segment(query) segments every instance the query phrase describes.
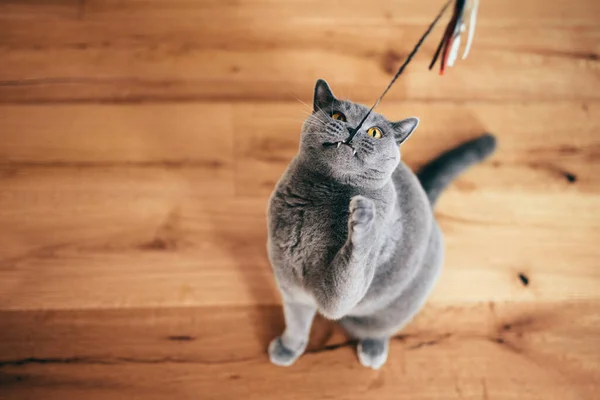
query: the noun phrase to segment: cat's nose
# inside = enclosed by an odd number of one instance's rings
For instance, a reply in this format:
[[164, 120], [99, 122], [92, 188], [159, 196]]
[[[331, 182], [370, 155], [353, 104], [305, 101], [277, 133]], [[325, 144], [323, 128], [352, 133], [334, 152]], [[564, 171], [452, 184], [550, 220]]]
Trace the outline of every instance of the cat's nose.
[[349, 137], [346, 139], [345, 143], [350, 144], [350, 143], [355, 135], [356, 131], [355, 129], [351, 127], [347, 127], [348, 133], [349, 133]]

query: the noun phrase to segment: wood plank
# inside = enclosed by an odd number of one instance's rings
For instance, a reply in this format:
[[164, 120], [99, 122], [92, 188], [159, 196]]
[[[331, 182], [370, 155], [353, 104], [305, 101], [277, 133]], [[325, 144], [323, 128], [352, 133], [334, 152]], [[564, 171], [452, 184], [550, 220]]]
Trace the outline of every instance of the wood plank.
[[[165, 306], [181, 304], [249, 304], [265, 302], [271, 304], [277, 301], [270, 268], [266, 259], [264, 201], [239, 203], [202, 197], [183, 191], [162, 195], [166, 185], [154, 180], [151, 190], [145, 191], [136, 183], [116, 196], [107, 188], [96, 194], [90, 187], [82, 190], [91, 201], [63, 191], [55, 202], [45, 203], [53, 197], [38, 192], [26, 194], [11, 201], [10, 196], [1, 196], [3, 201], [2, 224], [13, 228], [2, 232], [0, 241], [8, 245], [2, 249], [0, 303], [3, 308], [87, 308], [126, 307], [146, 305]], [[65, 228], [57, 231], [57, 225]]]
[[20, 20], [21, 24], [25, 20], [60, 20], [64, 21], [81, 17], [83, 10], [81, 0], [29, 0], [25, 1], [11, 0], [2, 0], [0, 3], [0, 20]]
[[198, 103], [194, 104], [156, 104], [143, 106], [75, 105], [46, 107], [0, 106], [0, 118], [3, 128], [0, 149], [0, 159], [4, 164], [21, 162], [26, 163], [56, 163], [47, 167], [60, 167], [61, 163], [96, 163], [110, 169], [110, 163], [139, 163], [146, 166], [169, 167], [204, 165], [226, 166], [232, 163], [233, 149], [231, 105], [224, 103]]
[[[249, 307], [183, 307], [134, 309], [60, 310], [0, 311], [2, 326], [0, 333], [0, 366], [24, 364], [26, 359], [89, 359], [98, 362], [121, 359], [137, 359], [141, 361], [172, 356], [172, 361], [217, 363], [236, 362], [251, 358], [262, 358], [269, 341], [284, 328], [281, 305]], [[496, 342], [500, 338], [524, 350], [538, 347], [538, 351], [544, 351], [543, 342], [552, 340], [551, 351], [576, 339], [593, 337], [600, 328], [600, 320], [595, 313], [596, 302], [569, 302], [477, 302], [451, 306], [428, 303], [424, 309], [396, 338], [409, 347], [426, 345], [431, 340], [448, 340], [467, 341], [474, 338]], [[350, 339], [336, 323], [317, 316], [313, 325], [308, 352], [326, 351], [349, 344]], [[599, 350], [594, 347], [595, 341], [581, 340], [573, 350], [573, 356], [587, 358], [594, 363], [600, 363], [595, 357]], [[224, 352], [219, 342], [230, 342], [228, 351]], [[242, 324], [249, 329], [235, 329]]]
[[[179, 399], [263, 399], [267, 398], [288, 399], [312, 399], [316, 392], [324, 399], [358, 400], [375, 398], [386, 400], [482, 399], [535, 400], [547, 398], [565, 400], [593, 400], [598, 389], [593, 379], [566, 378], [531, 362], [516, 362], [517, 356], [494, 348], [492, 344], [476, 344], [451, 346], [448, 350], [429, 349], [413, 354], [403, 355], [402, 361], [416, 365], [405, 373], [401, 362], [390, 363], [390, 367], [382, 372], [366, 371], [350, 364], [357, 361], [349, 351], [326, 363], [310, 355], [302, 366], [293, 371], [251, 361], [231, 365], [190, 365], [174, 363], [119, 365], [36, 365], [8, 368], [2, 378], [3, 390], [0, 399], [13, 400], [42, 398], [47, 399], [84, 398], [89, 400], [142, 398], [147, 399], [162, 399], [173, 396]], [[391, 351], [399, 351], [398, 346], [394, 344]], [[309, 365], [308, 360], [319, 366]]]
[[[6, 50], [35, 50], [42, 51], [65, 48], [99, 50], [103, 48], [126, 47], [136, 50], [159, 48], [175, 50], [212, 49], [249, 50], [282, 49], [306, 49], [315, 48], [354, 55], [372, 56], [396, 49], [406, 53], [430, 23], [430, 16], [419, 17], [413, 14], [400, 13], [397, 17], [385, 14], [367, 19], [354, 9], [353, 14], [362, 16], [357, 20], [334, 16], [338, 25], [333, 31], [331, 23], [319, 9], [307, 9], [300, 3], [286, 13], [284, 8], [295, 3], [279, 4], [276, 9], [259, 9], [254, 1], [248, 9], [236, 5], [236, 12], [223, 8], [224, 2], [219, 7], [199, 8], [200, 15], [191, 16], [187, 10], [176, 16], [168, 17], [160, 10], [161, 16], [142, 17], [139, 11], [115, 17], [116, 8], [112, 10], [113, 15], [106, 18], [95, 18], [88, 15], [84, 20], [64, 20], [59, 23], [49, 18], [35, 19], [37, 29], [27, 29], [22, 20], [0, 17], [4, 34], [0, 39], [0, 47]], [[479, 16], [477, 32], [477, 49], [484, 52], [491, 47], [504, 51], [511, 49], [540, 55], [569, 57], [593, 60], [600, 46], [597, 41], [599, 30], [596, 24], [585, 24], [564, 18], [545, 25], [542, 19], [529, 21], [519, 19], [520, 13], [510, 13], [516, 20], [500, 23], [494, 18], [486, 20]], [[267, 20], [271, 22], [249, 32], [257, 20]], [[441, 34], [437, 27], [431, 37]], [[265, 12], [279, 12], [274, 15], [265, 15]], [[226, 21], [229, 25], [225, 27], [219, 21]], [[201, 3], [189, 3], [198, 7]], [[426, 1], [412, 4], [427, 4]], [[424, 46], [435, 46], [426, 42]], [[370, 32], [365, 35], [366, 27]]]
[[[142, 0], [130, 1], [126, 6], [118, 0], [87, 0], [86, 5], [86, 16], [101, 18], [119, 17], [132, 19], [154, 17], [166, 18], [199, 17], [205, 16], [204, 11], [215, 12], [219, 17], [233, 14], [237, 18], [264, 16], [266, 20], [273, 17], [292, 17], [308, 19], [318, 17], [327, 21], [352, 18], [352, 22], [371, 21], [380, 21], [391, 17], [402, 21], [415, 20], [422, 22], [430, 22], [433, 9], [439, 9], [443, 3], [438, 1], [429, 1], [415, 2], [408, 0], [385, 0], [367, 4], [359, 0], [351, 0], [342, 2], [336, 1], [324, 3], [317, 0], [299, 0], [281, 3], [276, 0], [258, 0], [251, 3], [227, 2], [208, 0], [199, 3], [182, 0]], [[520, 21], [569, 24], [574, 23], [596, 25], [594, 17], [600, 11], [600, 7], [595, 2], [558, 0], [549, 5], [539, 1], [534, 1], [523, 4], [516, 0], [501, 1], [491, 0], [482, 5], [480, 20], [484, 23], [512, 23]], [[519, 13], [515, 13], [514, 9], [519, 9]]]
[[[176, 197], [178, 193], [191, 193], [204, 197], [226, 196], [233, 194], [233, 136], [231, 124], [224, 122], [232, 117], [229, 105], [197, 105], [149, 105], [144, 107], [78, 106], [52, 107], [0, 107], [0, 119], [3, 125], [2, 140], [0, 147], [0, 172], [5, 193], [15, 201], [19, 201], [18, 196], [38, 192], [44, 194], [52, 193], [49, 200], [60, 201], [60, 193], [86, 197], [91, 201], [90, 194], [103, 195], [116, 200], [120, 192], [137, 183], [140, 195], [149, 190], [163, 197]], [[215, 132], [208, 140], [205, 132]], [[29, 198], [35, 203], [39, 199]]]
[[[125, 19], [134, 20], [154, 18], [169, 19], [200, 19], [212, 20], [216, 17], [224, 19], [237, 18], [241, 20], [263, 18], [272, 22], [282, 19], [292, 18], [309, 21], [317, 19], [325, 22], [350, 20], [352, 24], [379, 22], [390, 20], [397, 22], [411, 22], [430, 23], [433, 11], [444, 3], [436, 0], [417, 2], [406, 0], [379, 0], [368, 5], [359, 0], [350, 0], [343, 2], [335, 1], [323, 3], [317, 0], [298, 0], [281, 3], [276, 0], [255, 0], [251, 3], [231, 1], [205, 0], [198, 2], [191, 2], [187, 0], [133, 0], [125, 3], [119, 0], [86, 0], [83, 5], [85, 19]], [[519, 25], [524, 22], [550, 26], [596, 26], [596, 17], [600, 11], [600, 6], [594, 2], [579, 0], [556, 0], [550, 4], [537, 0], [524, 4], [516, 0], [490, 0], [481, 5], [481, 14], [478, 19], [481, 24], [510, 25]], [[2, 19], [12, 20], [25, 14], [18, 11], [34, 11], [42, 9], [41, 4], [55, 8], [76, 8], [79, 2], [75, 0], [32, 0], [24, 1], [4, 0], [1, 5], [4, 11], [1, 15]], [[39, 20], [47, 19], [48, 14], [33, 12], [29, 14]]]
[[[147, 48], [138, 50], [127, 47], [94, 50], [68, 49], [0, 51], [4, 66], [0, 72], [0, 100], [11, 103], [84, 102], [125, 102], [222, 100], [289, 100], [295, 97], [307, 99], [317, 78], [327, 78], [342, 94], [349, 93], [355, 98], [369, 102], [376, 98], [409, 49], [404, 47], [362, 55], [338, 53], [325, 49], [222, 50], [184, 49], [166, 46], [158, 49]], [[426, 69], [430, 58], [423, 54], [432, 54], [434, 44], [430, 44], [390, 94], [389, 99], [427, 100], [432, 99], [503, 101], [520, 99], [533, 100], [598, 99], [599, 80], [593, 53], [586, 51], [582, 54], [564, 55], [560, 51], [541, 49], [542, 54], [529, 53], [527, 49], [519, 54], [514, 47], [506, 50], [482, 49], [442, 79]]]
[[[600, 322], [596, 316], [597, 303], [506, 304], [474, 305], [455, 308], [427, 308], [392, 344], [389, 362], [379, 373], [359, 367], [353, 348], [338, 328], [323, 319], [316, 322], [308, 352], [291, 370], [270, 366], [265, 353], [266, 343], [283, 328], [280, 310], [272, 308], [125, 310], [102, 310], [91, 312], [1, 312], [3, 328], [0, 332], [0, 366], [1, 398], [120, 398], [136, 395], [146, 398], [163, 398], [167, 393], [178, 398], [250, 398], [307, 398], [317, 391], [324, 398], [447, 399], [470, 398], [537, 399], [542, 398], [591, 399], [598, 388]], [[281, 381], [298, 390], [290, 390], [271, 383]], [[251, 329], [239, 329], [240, 324]]]
[[[316, 78], [325, 77], [338, 87], [341, 93], [368, 102], [376, 97], [431, 19], [432, 2], [384, 3], [382, 8], [361, 2], [343, 7], [332, 3], [316, 6], [311, 2], [290, 2], [273, 8], [270, 1], [251, 4], [161, 2], [133, 2], [115, 8], [111, 2], [87, 2], [84, 20], [63, 21], [43, 20], [35, 23], [40, 29], [32, 30], [10, 19], [0, 28], [0, 57], [4, 60], [0, 70], [0, 100], [6, 102], [140, 101], [221, 99], [238, 100], [309, 99], [311, 88]], [[550, 5], [537, 1], [531, 6], [519, 6], [523, 13], [505, 12], [510, 9], [504, 1], [485, 2], [490, 9], [480, 17], [475, 50], [468, 61], [442, 79], [426, 68], [437, 42], [432, 39], [391, 94], [389, 99], [456, 99], [502, 100], [523, 99], [550, 100], [579, 98], [598, 99], [600, 81], [596, 65], [600, 34], [595, 22], [598, 11], [589, 1], [566, 2]], [[264, 20], [271, 21], [257, 28], [256, 23]]]

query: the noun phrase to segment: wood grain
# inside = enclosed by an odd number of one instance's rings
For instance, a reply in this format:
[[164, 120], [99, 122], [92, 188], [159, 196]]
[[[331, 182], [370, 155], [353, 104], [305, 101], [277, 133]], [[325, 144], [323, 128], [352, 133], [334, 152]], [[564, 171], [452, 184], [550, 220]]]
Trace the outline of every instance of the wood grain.
[[435, 213], [445, 234], [447, 253], [444, 272], [423, 312], [392, 340], [390, 362], [377, 373], [359, 366], [353, 343], [334, 322], [316, 319], [307, 353], [292, 369], [270, 366], [265, 347], [284, 328], [280, 300], [266, 255], [265, 205], [272, 187], [297, 150], [300, 128], [310, 105], [315, 78], [325, 77], [339, 96], [370, 104], [441, 6], [441, 1], [325, 1], [54, 0], [0, 1], [0, 399], [389, 399], [595, 399], [600, 388], [600, 249], [600, 69], [600, 2], [588, 0], [487, 0], [482, 3], [472, 55], [442, 78], [425, 68], [442, 31], [438, 29], [378, 110], [393, 120], [416, 114], [421, 126], [402, 149], [402, 158], [415, 170], [441, 152], [486, 131], [496, 134], [500, 147], [492, 159], [462, 175], [442, 197]]
[[[552, 393], [553, 398], [569, 399], [592, 398], [596, 383], [594, 372], [599, 366], [597, 351], [599, 332], [595, 307], [580, 304], [566, 303], [558, 307], [539, 304], [532, 306], [507, 303], [458, 308], [427, 308], [403, 335], [393, 339], [388, 367], [380, 372], [362, 370], [356, 362], [352, 343], [327, 321], [317, 320], [308, 352], [291, 371], [268, 365], [263, 349], [270, 337], [281, 329], [282, 321], [280, 310], [271, 307], [255, 309], [181, 309], [2, 313], [2, 319], [11, 327], [1, 332], [3, 353], [1, 382], [11, 395], [56, 398], [67, 395], [97, 398], [123, 398], [134, 395], [146, 398], [162, 398], [175, 395], [179, 398], [240, 398], [252, 391], [252, 396], [290, 399], [309, 397], [316, 393], [327, 398], [361, 399], [368, 398], [417, 398], [493, 398], [538, 399], [541, 393]], [[244, 322], [260, 328], [253, 332], [237, 329]], [[22, 339], [23, 334], [39, 346], [26, 345]], [[285, 388], [273, 382], [287, 382]], [[572, 336], [576, 335], [581, 339], [573, 343]], [[34, 324], [46, 329], [30, 329]], [[253, 325], [256, 320], [269, 323]]]
[[[142, 1], [128, 2], [86, 1], [79, 17], [57, 21], [55, 16], [33, 18], [38, 29], [29, 29], [9, 12], [0, 28], [0, 100], [6, 102], [125, 102], [215, 100], [290, 100], [295, 97], [310, 100], [310, 87], [319, 76], [329, 79], [342, 95], [369, 102], [375, 99], [435, 14], [434, 2], [383, 2], [378, 8], [361, 1], [343, 2], [239, 2], [187, 2]], [[442, 28], [425, 44], [423, 52], [414, 62], [389, 96], [396, 99], [525, 100], [598, 99], [600, 79], [597, 66], [600, 32], [597, 22], [600, 11], [593, 1], [530, 2], [526, 7], [517, 1], [494, 0], [482, 5], [476, 47], [470, 58], [442, 79], [426, 69]]]

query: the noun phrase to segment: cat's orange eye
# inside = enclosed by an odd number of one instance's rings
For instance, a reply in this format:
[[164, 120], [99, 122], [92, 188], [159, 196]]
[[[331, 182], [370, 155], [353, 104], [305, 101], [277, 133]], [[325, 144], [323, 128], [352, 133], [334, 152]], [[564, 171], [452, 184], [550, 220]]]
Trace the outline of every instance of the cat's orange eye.
[[367, 130], [367, 134], [372, 137], [378, 139], [379, 139], [382, 137], [382, 133], [380, 129], [376, 127], [372, 127]]
[[346, 118], [345, 115], [339, 112], [335, 112], [332, 114], [332, 118], [335, 120], [339, 120], [343, 122], [346, 122]]

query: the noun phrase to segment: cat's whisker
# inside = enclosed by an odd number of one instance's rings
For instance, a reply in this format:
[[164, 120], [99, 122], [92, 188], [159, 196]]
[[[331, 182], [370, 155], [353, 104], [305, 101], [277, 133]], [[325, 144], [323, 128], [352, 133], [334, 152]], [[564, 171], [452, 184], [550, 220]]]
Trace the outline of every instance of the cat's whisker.
[[297, 117], [289, 117], [283, 118], [287, 120], [300, 121], [317, 121], [322, 123], [326, 122], [317, 118], [313, 115], [309, 114], [308, 113], [306, 118], [304, 117], [299, 118]]
[[316, 104], [317, 109], [321, 112], [323, 113], [323, 114], [326, 118], [330, 118], [330, 117], [329, 113], [326, 112], [321, 108], [317, 105]]
[[322, 127], [317, 125], [307, 125], [306, 128], [310, 128], [314, 130], [322, 131], [322, 132], [326, 130]]
[[299, 110], [303, 113], [310, 117], [312, 117], [320, 121], [321, 122], [326, 123], [326, 121], [321, 118], [320, 117], [318, 113], [308, 112], [307, 112], [304, 110]]
[[326, 124], [329, 117], [327, 114], [322, 115], [318, 115], [320, 114], [318, 113], [314, 114], [311, 114], [314, 118], [323, 123]]
[[327, 125], [327, 122], [324, 121], [317, 118], [315, 118], [315, 123], [319, 123], [324, 129]]
[[[304, 113], [310, 116], [312, 116], [319, 120], [323, 123], [326, 123], [326, 121], [320, 118], [317, 111], [317, 113], [315, 113], [313, 108], [314, 107], [312, 107], [300, 99], [295, 96], [293, 96], [296, 100], [305, 106], [311, 111], [307, 112], [303, 110], [300, 110]], [[324, 117], [327, 118], [329, 117], [328, 113], [325, 113], [320, 107], [315, 105], [315, 106], [318, 110], [318, 111], [322, 112]]]
[[307, 120], [303, 122], [305, 123], [304, 124], [311, 127], [323, 130], [326, 130], [326, 127], [322, 124], [318, 124], [320, 123], [313, 121]]
[[318, 122], [310, 119], [302, 118], [304, 119], [292, 118], [286, 118], [286, 120], [303, 123], [307, 123], [318, 124]]
[[313, 110], [311, 106], [310, 106], [306, 103], [300, 99], [294, 96], [296, 100], [297, 100], [304, 105], [310, 110], [312, 111]]
[[316, 114], [308, 113], [302, 110], [300, 111], [308, 115], [309, 118], [313, 118], [324, 124], [326, 123], [326, 121], [322, 119]]
[[[322, 123], [325, 124], [327, 123], [326, 119], [330, 116], [317, 106], [319, 113], [318, 111], [316, 114], [308, 105], [301, 100], [297, 98], [296, 97], [297, 100], [308, 107], [311, 111], [312, 112], [308, 112], [304, 110], [300, 110], [302, 112], [310, 117], [312, 117], [316, 119]], [[320, 111], [322, 113], [323, 113], [323, 117], [325, 117], [325, 119], [321, 118], [319, 114]]]
[[306, 117], [306, 120], [311, 121], [315, 121], [321, 123], [321, 124], [326, 125], [327, 123], [328, 122], [314, 115], [309, 115], [307, 119]]

